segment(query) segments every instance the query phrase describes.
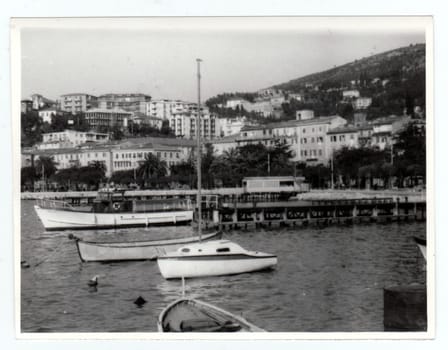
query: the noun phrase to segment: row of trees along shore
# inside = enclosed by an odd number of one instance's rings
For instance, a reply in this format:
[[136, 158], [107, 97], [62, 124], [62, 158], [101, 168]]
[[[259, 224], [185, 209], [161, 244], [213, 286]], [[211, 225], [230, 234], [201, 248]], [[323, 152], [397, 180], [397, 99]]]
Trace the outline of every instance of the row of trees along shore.
[[[333, 154], [333, 175], [330, 164], [309, 165], [292, 161], [293, 154], [288, 145], [278, 142], [272, 147], [267, 147], [261, 144], [251, 144], [231, 149], [218, 156], [214, 154], [212, 145], [206, 144], [203, 151], [202, 164], [203, 188], [240, 187], [243, 178], [249, 176], [304, 176], [312, 188], [329, 188], [333, 176], [335, 188], [371, 188], [410, 187], [426, 181], [426, 146], [424, 129], [412, 124], [396, 136], [393, 148], [380, 149], [363, 147], [359, 148], [342, 148]], [[194, 156], [169, 168], [166, 162], [149, 153], [137, 169], [114, 172], [108, 179], [105, 175], [106, 171], [104, 163], [96, 161], [87, 166], [57, 170], [57, 165], [51, 157], [39, 157], [33, 167], [22, 168], [22, 190], [33, 190], [35, 181], [45, 182], [45, 190], [78, 190], [82, 189], [95, 190], [103, 183], [107, 182], [123, 186], [137, 186], [141, 188], [163, 189], [170, 188], [196, 188], [196, 168]]]

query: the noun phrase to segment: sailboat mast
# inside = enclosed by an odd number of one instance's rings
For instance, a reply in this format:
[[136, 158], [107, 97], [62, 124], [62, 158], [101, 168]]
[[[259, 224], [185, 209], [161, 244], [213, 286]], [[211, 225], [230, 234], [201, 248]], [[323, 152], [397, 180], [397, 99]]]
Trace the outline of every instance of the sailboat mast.
[[197, 111], [196, 122], [197, 144], [197, 195], [198, 220], [198, 228], [199, 242], [202, 238], [202, 210], [201, 199], [202, 201], [201, 192], [201, 141], [201, 112], [200, 89], [200, 81], [201, 77], [200, 72], [200, 64], [202, 61], [200, 58], [196, 59], [197, 63], [198, 97]]

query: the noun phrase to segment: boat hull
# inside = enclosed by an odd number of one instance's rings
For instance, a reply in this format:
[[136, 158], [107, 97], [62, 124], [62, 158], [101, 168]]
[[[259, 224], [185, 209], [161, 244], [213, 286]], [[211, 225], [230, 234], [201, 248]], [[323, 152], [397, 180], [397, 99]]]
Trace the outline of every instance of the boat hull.
[[124, 227], [133, 227], [157, 225], [164, 225], [185, 224], [191, 222], [193, 218], [193, 210], [187, 210], [159, 212], [135, 213], [103, 213], [83, 212], [68, 210], [48, 209], [35, 205], [35, 210], [45, 229], [49, 231], [61, 230], [92, 229], [100, 229]]
[[[233, 314], [225, 310], [199, 300], [186, 298], [181, 298], [171, 303], [160, 313], [157, 324], [158, 332], [265, 332], [265, 330], [249, 322], [242, 317]], [[216, 321], [219, 327], [204, 327], [204, 323], [199, 327], [195, 329], [192, 327], [187, 330], [182, 326], [188, 321], [195, 321], [197, 326], [200, 321], [205, 321]], [[188, 320], [190, 316], [203, 317], [202, 319]]]
[[277, 263], [277, 257], [273, 255], [251, 255], [240, 254], [236, 255], [221, 255], [211, 257], [207, 256], [190, 257], [172, 258], [160, 256], [157, 260], [160, 272], [165, 279], [188, 278], [204, 277], [230, 275], [253, 272], [273, 268]]
[[[186, 244], [199, 242], [199, 237], [185, 237], [187, 238], [172, 239], [153, 241], [123, 242], [108, 243], [90, 242], [76, 239], [76, 243], [80, 259], [84, 262], [106, 262], [121, 261], [144, 260], [151, 260], [167, 253], [175, 250]], [[218, 232], [202, 235], [203, 241], [217, 238], [221, 234]]]

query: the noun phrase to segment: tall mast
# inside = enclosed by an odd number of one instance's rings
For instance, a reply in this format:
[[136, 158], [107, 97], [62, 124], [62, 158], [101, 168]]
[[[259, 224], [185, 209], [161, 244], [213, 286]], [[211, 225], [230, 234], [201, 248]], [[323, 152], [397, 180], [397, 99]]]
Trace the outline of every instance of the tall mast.
[[197, 144], [197, 195], [198, 220], [198, 227], [199, 241], [201, 241], [202, 235], [202, 210], [201, 199], [202, 201], [201, 192], [201, 131], [201, 112], [200, 89], [200, 81], [201, 77], [200, 72], [200, 64], [202, 61], [200, 58], [196, 59], [197, 63], [198, 96], [197, 111], [196, 122]]

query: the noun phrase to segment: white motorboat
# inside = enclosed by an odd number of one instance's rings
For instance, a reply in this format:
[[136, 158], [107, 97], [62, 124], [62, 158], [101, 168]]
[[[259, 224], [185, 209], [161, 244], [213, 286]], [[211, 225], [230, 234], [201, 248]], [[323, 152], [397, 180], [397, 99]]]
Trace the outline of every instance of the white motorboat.
[[165, 279], [188, 278], [229, 275], [253, 272], [268, 269], [274, 267], [277, 263], [277, 257], [271, 254], [253, 251], [247, 251], [237, 244], [227, 240], [216, 240], [212, 241], [197, 243], [183, 246], [176, 251], [159, 256], [157, 260], [160, 272]]
[[413, 238], [415, 242], [419, 248], [421, 252], [425, 259], [425, 260], [427, 259], [426, 250], [426, 239], [424, 239], [417, 237], [413, 237]]
[[[85, 241], [75, 236], [74, 237], [80, 259], [84, 262], [111, 262], [120, 261], [143, 260], [151, 260], [155, 259], [159, 256], [175, 250], [187, 244], [198, 242], [198, 236], [171, 239], [142, 241], [118, 242], [101, 242]], [[220, 236], [221, 232], [215, 232], [203, 235], [202, 240], [207, 241], [207, 240], [216, 239]]]
[[266, 332], [263, 329], [249, 322], [242, 317], [233, 314], [227, 311], [210, 304], [195, 299], [181, 298], [168, 305], [161, 313], [158, 320], [158, 331], [161, 332]]
[[97, 197], [90, 208], [79, 208], [73, 207], [66, 203], [61, 201], [42, 200], [35, 208], [37, 214], [46, 230], [87, 229], [101, 229], [158, 225], [168, 225], [183, 224], [191, 222], [193, 218], [193, 211], [190, 200], [184, 199], [142, 200], [129, 199], [125, 198], [123, 190], [115, 190], [105, 189], [99, 191]]

